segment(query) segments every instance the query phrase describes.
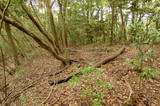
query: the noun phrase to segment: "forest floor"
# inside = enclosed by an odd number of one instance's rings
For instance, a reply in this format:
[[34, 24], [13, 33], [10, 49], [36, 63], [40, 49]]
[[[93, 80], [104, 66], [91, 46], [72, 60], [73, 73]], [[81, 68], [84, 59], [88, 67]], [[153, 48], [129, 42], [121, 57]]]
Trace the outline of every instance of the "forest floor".
[[[16, 73], [14, 78], [10, 78], [8, 82], [13, 82], [9, 86], [13, 89], [20, 90], [28, 85], [33, 84], [36, 80], [36, 83], [18, 96], [21, 96], [13, 102], [13, 106], [73, 106], [92, 106], [94, 101], [92, 100], [99, 100], [95, 97], [93, 92], [96, 92], [99, 87], [98, 85], [94, 85], [94, 80], [99, 78], [105, 82], [113, 86], [108, 89], [102, 91], [104, 95], [102, 102], [102, 105], [107, 106], [160, 106], [160, 79], [154, 79], [151, 81], [145, 78], [141, 77], [140, 73], [129, 66], [123, 65], [127, 58], [133, 59], [137, 58], [136, 54], [137, 50], [134, 46], [127, 46], [124, 53], [112, 61], [106, 64], [101, 67], [102, 73], [99, 73], [103, 76], [98, 78], [98, 74], [92, 74], [91, 76], [88, 74], [78, 76], [81, 82], [76, 84], [69, 85], [65, 84], [62, 84], [50, 86], [49, 82], [50, 78], [50, 74], [57, 70], [59, 70], [60, 62], [56, 60], [49, 54], [43, 51], [41, 54], [37, 54], [31, 58], [23, 60], [20, 70]], [[117, 45], [110, 47], [103, 45], [89, 45], [81, 47], [82, 46], [71, 48], [71, 53], [70, 57], [79, 61], [89, 63], [98, 62], [111, 55], [121, 48], [121, 45]], [[155, 49], [156, 53], [154, 54], [155, 58], [154, 63], [154, 68], [160, 72], [160, 45], [155, 45]], [[70, 66], [63, 74], [67, 73], [68, 74], [78, 69], [75, 67], [83, 67], [81, 68], [88, 67], [81, 63], [75, 63]], [[87, 96], [81, 96], [85, 89], [90, 87], [94, 88], [92, 93], [92, 90]], [[94, 106], [100, 106], [97, 101], [97, 105]], [[144, 49], [148, 47], [144, 46]]]

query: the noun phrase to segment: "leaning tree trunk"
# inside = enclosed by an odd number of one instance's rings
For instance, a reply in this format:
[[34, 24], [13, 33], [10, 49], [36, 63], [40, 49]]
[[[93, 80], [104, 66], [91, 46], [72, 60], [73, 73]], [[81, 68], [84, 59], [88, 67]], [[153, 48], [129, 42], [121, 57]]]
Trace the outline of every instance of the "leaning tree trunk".
[[47, 12], [48, 20], [49, 28], [50, 28], [53, 40], [54, 43], [55, 41], [55, 48], [57, 52], [57, 53], [61, 53], [62, 52], [61, 48], [59, 44], [58, 34], [56, 28], [53, 15], [52, 10], [52, 5], [50, 1], [51, 0], [46, 0], [45, 2], [46, 6], [47, 10], [46, 8]]
[[[71, 63], [71, 60], [62, 56], [55, 51], [55, 43], [52, 39], [51, 40], [49, 36], [51, 35], [42, 28], [42, 27], [32, 15], [24, 5], [22, 5], [22, 7], [24, 11], [28, 16], [30, 20], [36, 27], [43, 36], [49, 43], [49, 44], [45, 42], [34, 33], [30, 30], [29, 30], [21, 24], [12, 18], [9, 17], [11, 16], [5, 16], [4, 18], [4, 22], [15, 27], [19, 30], [23, 32], [30, 37], [35, 41], [36, 41], [37, 44], [39, 44], [39, 46], [47, 51], [52, 54], [55, 58], [63, 63], [63, 65], [66, 65]], [[2, 12], [0, 12], [0, 18], [1, 20], [3, 15]]]
[[111, 7], [112, 9], [112, 16], [111, 29], [111, 33], [110, 37], [111, 35], [110, 39], [110, 43], [112, 46], [114, 36], [114, 32], [115, 22], [115, 7], [113, 3]]
[[127, 39], [126, 36], [126, 35], [125, 22], [123, 13], [122, 8], [123, 7], [120, 7], [120, 11], [121, 23], [121, 36], [120, 36], [123, 41], [125, 41]]
[[19, 64], [20, 66], [20, 63], [17, 50], [13, 37], [11, 32], [11, 28], [9, 24], [5, 23], [5, 28], [9, 42], [10, 43], [8, 43], [12, 51], [14, 60], [15, 62], [15, 63], [16, 68]]

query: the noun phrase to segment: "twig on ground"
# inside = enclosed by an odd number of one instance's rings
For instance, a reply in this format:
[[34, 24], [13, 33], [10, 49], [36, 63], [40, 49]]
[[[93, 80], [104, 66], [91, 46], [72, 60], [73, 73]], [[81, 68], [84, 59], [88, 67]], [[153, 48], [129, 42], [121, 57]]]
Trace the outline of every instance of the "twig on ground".
[[51, 90], [48, 95], [47, 98], [39, 105], [41, 106], [46, 103], [46, 102], [50, 97], [53, 91], [53, 88], [55, 87], [51, 86]]
[[38, 81], [42, 79], [41, 77], [39, 78], [30, 84], [23, 88], [22, 89], [13, 91], [8, 94], [8, 96], [3, 99], [2, 102], [4, 101], [4, 103], [7, 103], [7, 100], [10, 100], [16, 97], [24, 92], [28, 89], [32, 87], [36, 84], [40, 82]]
[[124, 103], [128, 103], [131, 99], [131, 97], [133, 93], [133, 91], [129, 83], [125, 80], [123, 81], [126, 83], [129, 90], [129, 95], [127, 99]]

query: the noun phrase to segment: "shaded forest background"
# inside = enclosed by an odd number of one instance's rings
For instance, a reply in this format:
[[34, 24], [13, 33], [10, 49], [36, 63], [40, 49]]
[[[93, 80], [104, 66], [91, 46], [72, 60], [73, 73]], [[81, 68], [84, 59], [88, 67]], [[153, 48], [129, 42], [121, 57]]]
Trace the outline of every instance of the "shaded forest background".
[[[119, 43], [134, 43], [132, 42], [141, 43], [148, 43], [146, 44], [155, 43], [159, 43], [160, 38], [159, 27], [160, 29], [159, 14], [160, 10], [159, 5], [160, 5], [158, 0], [153, 1], [151, 0], [116, 1], [114, 0], [109, 1], [101, 0], [67, 0], [65, 1], [57, 0], [42, 2], [44, 1], [33, 1], [13, 0], [8, 2], [4, 0], [5, 1], [1, 1], [1, 47], [4, 52], [9, 55], [5, 57], [10, 57], [14, 58], [15, 64], [20, 64], [18, 57], [19, 54], [24, 56], [28, 54], [25, 52], [31, 50], [34, 46], [39, 47], [44, 49], [51, 53], [56, 59], [60, 60], [63, 64], [67, 64], [71, 60], [67, 56], [67, 47], [75, 45], [81, 45], [98, 42], [102, 42], [110, 44]], [[11, 50], [13, 52], [7, 52]]]

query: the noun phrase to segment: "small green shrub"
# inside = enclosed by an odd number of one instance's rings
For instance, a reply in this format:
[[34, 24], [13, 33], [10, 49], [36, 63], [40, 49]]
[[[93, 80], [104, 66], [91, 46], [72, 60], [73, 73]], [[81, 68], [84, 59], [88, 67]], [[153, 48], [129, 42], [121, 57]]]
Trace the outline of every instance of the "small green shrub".
[[84, 68], [77, 68], [77, 70], [83, 74], [87, 74], [97, 71], [95, 72], [100, 72], [100, 69], [98, 68], [93, 67], [93, 64], [89, 64], [89, 66], [83, 69]]
[[93, 88], [89, 86], [86, 86], [84, 91], [81, 93], [81, 97], [85, 97], [89, 95], [92, 95], [94, 92]]
[[84, 91], [81, 93], [81, 97], [93, 96], [94, 99], [92, 101], [92, 105], [95, 106], [102, 106], [102, 103], [105, 97], [104, 93], [102, 92], [108, 90], [112, 88], [113, 88], [115, 87], [111, 84], [105, 82], [101, 80], [98, 81], [94, 84], [96, 84], [100, 86], [100, 87], [95, 89], [91, 86], [86, 86]]
[[29, 99], [25, 96], [20, 95], [22, 96], [19, 97], [19, 100], [24, 101], [28, 100]]
[[80, 96], [84, 98], [88, 96], [89, 96], [93, 97], [93, 101], [92, 99], [91, 101], [93, 105], [94, 106], [102, 106], [102, 103], [105, 96], [104, 93], [104, 91], [108, 90], [115, 87], [111, 84], [107, 82], [106, 82], [103, 80], [101, 80], [107, 76], [104, 74], [102, 69], [93, 67], [93, 64], [89, 64], [89, 66], [85, 68], [77, 68], [75, 69], [83, 74], [81, 77], [75, 76], [77, 75], [72, 76], [72, 78], [66, 83], [61, 85], [79, 86], [79, 85], [84, 83], [82, 82], [86, 82], [88, 83], [83, 85], [84, 89], [81, 93]]
[[[154, 58], [153, 53], [154, 55], [154, 50], [153, 48], [149, 48], [149, 49], [145, 51], [140, 48], [142, 47], [138, 47], [138, 49], [137, 53], [138, 59], [126, 59], [126, 61], [124, 63], [125, 65], [130, 66], [135, 68], [139, 71], [141, 76], [148, 79], [148, 80], [152, 80], [154, 78], [158, 78], [160, 77], [160, 73], [156, 72], [156, 70], [152, 67], [153, 65], [153, 60], [154, 62], [153, 56]], [[144, 62], [148, 62], [148, 66], [147, 67], [142, 64]]]
[[100, 87], [104, 90], [108, 90], [112, 88], [114, 88], [114, 86], [112, 84], [105, 82], [101, 80], [99, 80], [95, 83], [101, 86]]
[[[87, 85], [83, 88], [85, 88], [85, 90], [81, 92], [81, 97], [93, 96], [94, 99], [92, 101], [92, 105], [95, 106], [102, 106], [102, 103], [105, 96], [104, 93], [104, 91], [108, 90], [112, 88], [113, 88], [115, 87], [111, 84], [107, 82], [106, 82], [103, 80], [101, 80], [107, 76], [104, 73], [103, 75], [103, 70], [99, 68], [94, 68], [92, 64], [90, 65], [86, 68], [82, 69], [77, 69], [81, 72], [85, 75], [86, 75], [86, 77], [90, 80], [84, 79], [87, 80], [88, 83], [90, 83], [90, 85]], [[93, 87], [96, 86], [96, 88]], [[83, 80], [82, 78], [81, 80]]]
[[153, 68], [149, 67], [143, 67], [142, 70], [142, 72], [140, 73], [142, 77], [144, 77], [150, 80], [152, 80], [154, 78], [160, 78], [160, 73], [155, 71], [154, 70]]
[[92, 100], [93, 106], [102, 106], [102, 100], [95, 98], [97, 99], [94, 99]]
[[124, 65], [130, 66], [135, 68], [139, 68], [140, 66], [140, 61], [136, 59], [130, 59], [128, 57], [124, 63]]
[[80, 82], [79, 78], [75, 75], [73, 76], [72, 77], [68, 82], [69, 85], [76, 86], [80, 84]]
[[92, 89], [94, 88], [90, 86], [86, 86], [86, 89], [81, 93], [81, 97], [93, 96], [94, 98], [94, 99], [90, 101], [92, 101], [92, 105], [95, 106], [101, 106], [104, 98], [105, 96], [102, 91], [98, 89], [96, 90]]
[[19, 76], [26, 72], [25, 70], [21, 69], [17, 70], [16, 69], [15, 75], [18, 76]]

